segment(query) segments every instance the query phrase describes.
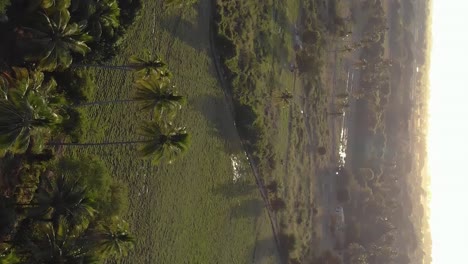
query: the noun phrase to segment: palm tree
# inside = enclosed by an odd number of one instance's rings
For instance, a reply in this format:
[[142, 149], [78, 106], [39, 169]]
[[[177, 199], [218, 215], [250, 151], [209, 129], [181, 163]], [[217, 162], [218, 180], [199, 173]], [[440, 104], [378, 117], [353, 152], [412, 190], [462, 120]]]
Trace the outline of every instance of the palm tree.
[[67, 68], [72, 64], [72, 52], [84, 55], [91, 50], [86, 43], [92, 39], [89, 35], [83, 32], [84, 24], [70, 23], [70, 13], [66, 8], [62, 8], [49, 15], [43, 12], [38, 12], [38, 21], [34, 22], [30, 27], [22, 27], [29, 34], [22, 39], [28, 44], [32, 46], [33, 50], [25, 59], [29, 61], [38, 63], [37, 67], [42, 70], [47, 71], [54, 71], [56, 68], [62, 70]]
[[113, 228], [109, 226], [103, 226], [102, 228], [93, 234], [91, 236], [89, 240], [93, 241], [93, 246], [97, 252], [105, 257], [109, 257], [126, 256], [130, 250], [134, 247], [134, 243], [135, 241], [134, 237], [130, 235], [128, 231], [123, 228], [119, 226]]
[[114, 30], [118, 27], [120, 23], [119, 19], [120, 15], [120, 9], [117, 0], [96, 0], [96, 1], [93, 7], [95, 11], [88, 19], [87, 27], [90, 31], [90, 34], [95, 38], [93, 39], [98, 40], [102, 37], [103, 32], [109, 36], [114, 36]]
[[60, 120], [60, 116], [56, 113], [59, 109], [59, 105], [60, 97], [56, 95], [55, 90], [56, 84], [54, 80], [48, 82], [44, 82], [44, 75], [39, 72], [29, 72], [23, 68], [13, 68], [15, 78], [5, 74], [1, 79], [3, 84], [2, 97], [0, 100], [0, 148], [21, 152], [26, 150], [30, 142], [31, 136], [43, 132], [47, 133], [57, 125]]
[[93, 217], [95, 213], [91, 200], [87, 198], [87, 189], [79, 184], [77, 179], [72, 181], [63, 175], [56, 179], [53, 184], [48, 178], [45, 178], [45, 182], [46, 186], [41, 187], [36, 195], [31, 212], [32, 216], [51, 217], [45, 220], [50, 220], [55, 228], [59, 227], [59, 222], [62, 218], [73, 226], [77, 226]]
[[22, 245], [23, 249], [29, 252], [30, 258], [28, 263], [37, 263], [60, 264], [64, 263], [77, 264], [89, 264], [100, 263], [97, 257], [93, 256], [87, 244], [83, 241], [82, 236], [77, 228], [73, 228], [67, 221], [61, 218], [56, 226], [48, 223], [38, 229], [31, 237], [26, 245]]
[[286, 92], [283, 92], [278, 96], [276, 98], [280, 104], [281, 103], [284, 106], [289, 105], [291, 101], [294, 97], [292, 93], [288, 91], [284, 91]]
[[153, 57], [147, 52], [145, 52], [144, 56], [140, 57], [136, 56], [131, 56], [128, 64], [122, 65], [111, 65], [89, 64], [77, 64], [73, 67], [89, 67], [116, 70], [131, 71], [135, 71], [138, 77], [148, 77], [153, 74], [155, 74], [163, 79], [169, 79], [172, 75], [167, 68], [167, 64], [158, 57]]
[[168, 116], [172, 114], [177, 110], [179, 110], [186, 101], [185, 97], [178, 95], [173, 90], [175, 86], [163, 81], [156, 75], [152, 75], [147, 79], [141, 79], [136, 82], [136, 91], [132, 99], [127, 99], [114, 100], [90, 102], [81, 104], [77, 107], [85, 106], [104, 105], [109, 104], [139, 102], [142, 106], [142, 110], [154, 110], [158, 117]]
[[143, 157], [147, 157], [152, 159], [153, 163], [157, 164], [161, 160], [164, 158], [170, 163], [179, 155], [187, 151], [190, 143], [190, 139], [189, 135], [184, 128], [178, 127], [179, 128], [173, 127], [171, 123], [162, 127], [158, 122], [152, 122], [150, 123], [146, 123], [142, 127], [141, 134], [146, 137], [153, 137], [153, 142], [143, 145], [140, 151]]
[[144, 138], [140, 140], [109, 142], [87, 143], [74, 143], [52, 142], [48, 143], [49, 146], [79, 146], [83, 147], [113, 145], [132, 145], [136, 144], [141, 145], [139, 151], [142, 157], [151, 159], [153, 163], [157, 163], [163, 159], [168, 160], [170, 164], [177, 156], [187, 151], [190, 143], [190, 137], [185, 128], [175, 127], [170, 123], [161, 126], [159, 122], [148, 122], [143, 124], [140, 130], [140, 135]]
[[120, 23], [119, 19], [120, 15], [120, 9], [118, 4], [118, 0], [72, 0], [69, 9], [73, 21], [83, 21], [86, 25], [86, 29], [95, 41], [99, 41], [103, 33], [104, 34], [110, 37], [114, 36], [115, 29], [119, 27]]
[[48, 13], [52, 13], [58, 10], [65, 9], [67, 9], [70, 5], [70, 1], [68, 0], [31, 0], [33, 1], [28, 1], [26, 9], [31, 12], [40, 8]]

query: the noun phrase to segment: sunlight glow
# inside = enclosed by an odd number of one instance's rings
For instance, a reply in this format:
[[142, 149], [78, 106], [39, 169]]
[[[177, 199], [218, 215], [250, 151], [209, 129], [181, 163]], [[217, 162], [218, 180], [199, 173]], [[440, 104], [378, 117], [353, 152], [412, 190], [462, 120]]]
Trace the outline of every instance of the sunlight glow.
[[468, 174], [464, 167], [468, 161], [466, 153], [468, 148], [467, 138], [468, 122], [468, 81], [468, 68], [466, 64], [468, 57], [466, 50], [468, 43], [468, 37], [466, 29], [468, 25], [468, 16], [466, 12], [468, 5], [468, 1], [462, 0], [433, 0], [433, 7], [431, 68], [431, 98], [429, 104], [429, 115], [428, 150], [430, 171], [432, 179], [431, 191], [432, 195], [431, 208], [432, 254], [433, 264], [445, 264], [468, 263], [467, 251], [468, 247]]

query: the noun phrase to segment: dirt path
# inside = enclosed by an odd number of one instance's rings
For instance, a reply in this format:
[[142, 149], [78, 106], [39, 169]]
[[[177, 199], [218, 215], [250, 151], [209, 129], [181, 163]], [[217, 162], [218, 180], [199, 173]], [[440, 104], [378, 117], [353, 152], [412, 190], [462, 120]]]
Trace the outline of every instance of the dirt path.
[[[240, 137], [239, 130], [236, 123], [234, 123], [234, 127], [235, 127], [243, 150], [247, 157], [259, 191], [261, 195], [265, 205], [268, 215], [273, 233], [274, 240], [275, 240], [278, 252], [281, 252], [281, 249], [279, 237], [279, 226], [274, 215], [271, 205], [268, 198], [268, 192], [261, 178], [256, 165], [253, 157], [250, 153], [246, 151], [246, 148]], [[219, 55], [216, 50], [214, 42], [214, 35], [213, 28], [214, 27], [210, 26], [210, 50], [216, 70], [217, 76], [224, 93], [225, 97], [225, 101], [230, 111], [229, 111], [233, 120], [235, 120], [235, 112], [232, 95], [230, 94], [229, 87], [228, 83], [224, 77]], [[211, 16], [211, 21], [213, 21], [213, 10], [210, 10]]]

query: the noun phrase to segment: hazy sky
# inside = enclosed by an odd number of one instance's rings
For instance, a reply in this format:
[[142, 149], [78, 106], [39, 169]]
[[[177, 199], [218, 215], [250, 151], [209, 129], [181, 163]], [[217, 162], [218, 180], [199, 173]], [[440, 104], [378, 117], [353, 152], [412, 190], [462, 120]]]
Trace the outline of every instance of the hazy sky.
[[432, 212], [431, 223], [433, 246], [433, 264], [459, 264], [468, 263], [468, 171], [465, 167], [468, 163], [468, 130], [468, 68], [466, 64], [468, 60], [468, 0], [433, 0], [433, 37], [431, 75], [430, 126], [429, 135], [429, 164], [432, 177]]

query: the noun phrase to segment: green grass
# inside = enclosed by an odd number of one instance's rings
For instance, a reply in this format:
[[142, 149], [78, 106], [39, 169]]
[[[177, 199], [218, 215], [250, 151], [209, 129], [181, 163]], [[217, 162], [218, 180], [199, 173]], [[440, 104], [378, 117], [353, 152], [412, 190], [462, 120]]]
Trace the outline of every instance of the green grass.
[[[141, 160], [133, 146], [116, 146], [74, 149], [69, 148], [64, 151], [70, 155], [95, 154], [101, 157], [109, 168], [114, 177], [128, 184], [130, 199], [128, 218], [137, 240], [135, 251], [122, 263], [250, 263], [257, 247], [256, 255], [267, 263], [275, 263], [276, 255], [271, 230], [257, 190], [247, 192], [233, 183], [233, 172], [230, 155], [241, 153], [238, 139], [214, 71], [213, 64], [208, 51], [208, 31], [209, 5], [208, 1], [201, 3], [197, 14], [190, 15], [191, 21], [182, 21], [174, 39], [172, 31], [176, 18], [163, 15], [159, 4], [148, 0], [137, 23], [130, 28], [121, 53], [112, 63], [124, 63], [132, 55], [140, 55], [145, 48], [156, 54], [161, 54], [175, 75], [174, 81], [180, 92], [188, 97], [187, 107], [179, 114], [176, 123], [185, 126], [192, 135], [192, 146], [186, 154], [172, 164], [151, 165], [149, 161]], [[90, 129], [83, 137], [83, 141], [105, 141], [135, 139], [138, 125], [141, 121], [150, 119], [150, 115], [139, 110], [137, 105], [88, 106], [84, 111], [90, 122]], [[91, 99], [96, 100], [115, 98], [126, 98], [131, 96], [133, 77], [131, 73], [105, 70], [96, 70], [98, 88]], [[254, 184], [252, 175], [246, 171], [243, 180], [250, 184]], [[226, 193], [217, 191], [224, 186], [235, 191]], [[172, 45], [170, 56], [166, 58], [167, 48]]]
[[[231, 11], [230, 5], [235, 6], [237, 2], [224, 0], [220, 13], [218, 34], [234, 45], [233, 54], [225, 52], [227, 59], [226, 66], [234, 76], [231, 84], [235, 99], [242, 104], [249, 105], [256, 113], [255, 126], [256, 137], [246, 138], [255, 145], [254, 152], [264, 181], [268, 183], [274, 181], [280, 186], [277, 194], [271, 196], [282, 198], [286, 203], [286, 209], [276, 214], [281, 232], [292, 235], [296, 240], [296, 247], [289, 252], [291, 258], [303, 259], [304, 255], [311, 253], [310, 246], [314, 238], [315, 221], [312, 213], [314, 201], [315, 180], [319, 170], [328, 164], [328, 159], [317, 156], [315, 149], [320, 146], [327, 148], [330, 142], [326, 112], [328, 104], [328, 89], [321, 84], [320, 72], [323, 66], [319, 64], [320, 59], [316, 59], [317, 65], [313, 65], [313, 72], [295, 76], [289, 69], [289, 63], [294, 62], [297, 54], [294, 49], [295, 23], [300, 30], [322, 31], [314, 6], [316, 2], [288, 1], [286, 5], [273, 1], [256, 2], [252, 1], [241, 1], [243, 16]], [[292, 92], [294, 98], [289, 105], [280, 105], [277, 98], [284, 91]], [[324, 59], [324, 55], [319, 44], [314, 43], [311, 50], [318, 50], [312, 56]], [[273, 6], [267, 15], [255, 13], [254, 10], [263, 9], [263, 6]], [[261, 43], [258, 45], [249, 45], [257, 41]], [[253, 23], [261, 26], [252, 27]], [[238, 24], [244, 25], [237, 29]]]

